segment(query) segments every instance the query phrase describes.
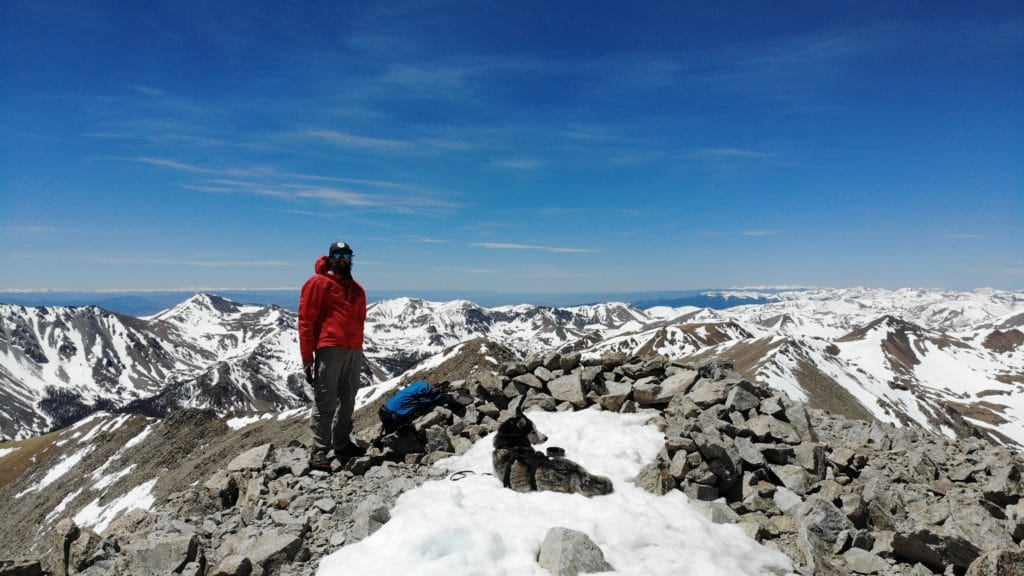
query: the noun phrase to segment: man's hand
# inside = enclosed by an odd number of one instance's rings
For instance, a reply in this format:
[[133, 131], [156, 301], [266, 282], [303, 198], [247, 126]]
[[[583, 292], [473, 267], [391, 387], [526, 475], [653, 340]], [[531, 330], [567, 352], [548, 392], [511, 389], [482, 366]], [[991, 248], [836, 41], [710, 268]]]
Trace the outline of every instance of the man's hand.
[[313, 382], [313, 373], [314, 363], [306, 363], [303, 365], [303, 369], [307, 383], [312, 384]]

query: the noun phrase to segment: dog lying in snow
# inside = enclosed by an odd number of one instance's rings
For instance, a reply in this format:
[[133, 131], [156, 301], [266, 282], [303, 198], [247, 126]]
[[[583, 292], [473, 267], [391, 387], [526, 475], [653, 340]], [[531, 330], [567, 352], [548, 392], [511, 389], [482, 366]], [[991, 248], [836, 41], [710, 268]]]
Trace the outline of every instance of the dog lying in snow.
[[544, 490], [568, 493], [579, 493], [589, 497], [611, 493], [613, 489], [611, 481], [605, 477], [591, 474], [578, 464], [562, 457], [551, 457], [533, 449], [531, 445], [545, 442], [547, 438], [537, 430], [533, 422], [521, 411], [500, 425], [493, 442], [494, 448], [492, 457], [495, 476], [502, 480], [504, 486], [520, 492]]

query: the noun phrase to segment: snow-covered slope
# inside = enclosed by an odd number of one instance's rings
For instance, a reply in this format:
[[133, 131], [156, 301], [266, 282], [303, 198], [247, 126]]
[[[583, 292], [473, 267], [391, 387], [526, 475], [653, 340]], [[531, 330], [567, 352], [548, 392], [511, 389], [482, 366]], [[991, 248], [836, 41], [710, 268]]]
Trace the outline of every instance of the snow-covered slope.
[[63, 426], [84, 416], [99, 406], [114, 406], [158, 392], [174, 374], [197, 368], [209, 358], [208, 352], [168, 330], [155, 329], [151, 322], [117, 314], [95, 307], [28, 307], [0, 304], [0, 432], [0, 437], [12, 437]]
[[307, 395], [288, 375], [300, 371], [294, 315], [280, 308], [242, 305], [207, 294], [198, 294], [171, 309], [149, 318], [133, 318], [94, 307], [25, 307], [0, 304], [0, 438], [21, 438], [64, 426], [98, 410], [115, 410], [130, 405], [138, 412], [159, 414], [171, 397], [174, 405], [211, 407], [225, 411], [235, 409], [283, 409], [303, 403]]

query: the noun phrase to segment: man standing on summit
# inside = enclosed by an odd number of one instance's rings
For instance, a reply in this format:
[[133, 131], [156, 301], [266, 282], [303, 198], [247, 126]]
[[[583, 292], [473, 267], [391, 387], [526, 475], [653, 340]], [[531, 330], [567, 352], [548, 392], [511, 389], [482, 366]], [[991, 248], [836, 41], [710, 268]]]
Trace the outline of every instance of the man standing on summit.
[[311, 422], [313, 445], [310, 462], [312, 468], [327, 471], [331, 470], [331, 460], [327, 452], [333, 448], [335, 457], [343, 464], [350, 458], [360, 455], [363, 451], [349, 438], [353, 428], [352, 417], [356, 394], [360, 381], [366, 303], [365, 290], [351, 277], [353, 250], [347, 243], [338, 241], [331, 245], [327, 256], [321, 256], [315, 263], [315, 273], [303, 286], [300, 297], [298, 323], [300, 349], [305, 377], [314, 390], [315, 402]]

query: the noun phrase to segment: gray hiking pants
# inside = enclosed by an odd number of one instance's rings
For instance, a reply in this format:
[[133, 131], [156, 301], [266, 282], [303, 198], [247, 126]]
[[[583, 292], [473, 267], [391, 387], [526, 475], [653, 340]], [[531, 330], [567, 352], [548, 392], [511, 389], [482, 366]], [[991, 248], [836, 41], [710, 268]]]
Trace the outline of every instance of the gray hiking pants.
[[335, 347], [325, 347], [315, 351], [314, 379], [312, 385], [314, 393], [314, 404], [311, 422], [314, 450], [342, 449], [351, 442], [350, 437], [353, 427], [352, 417], [357, 389], [359, 388], [362, 357], [362, 351]]

